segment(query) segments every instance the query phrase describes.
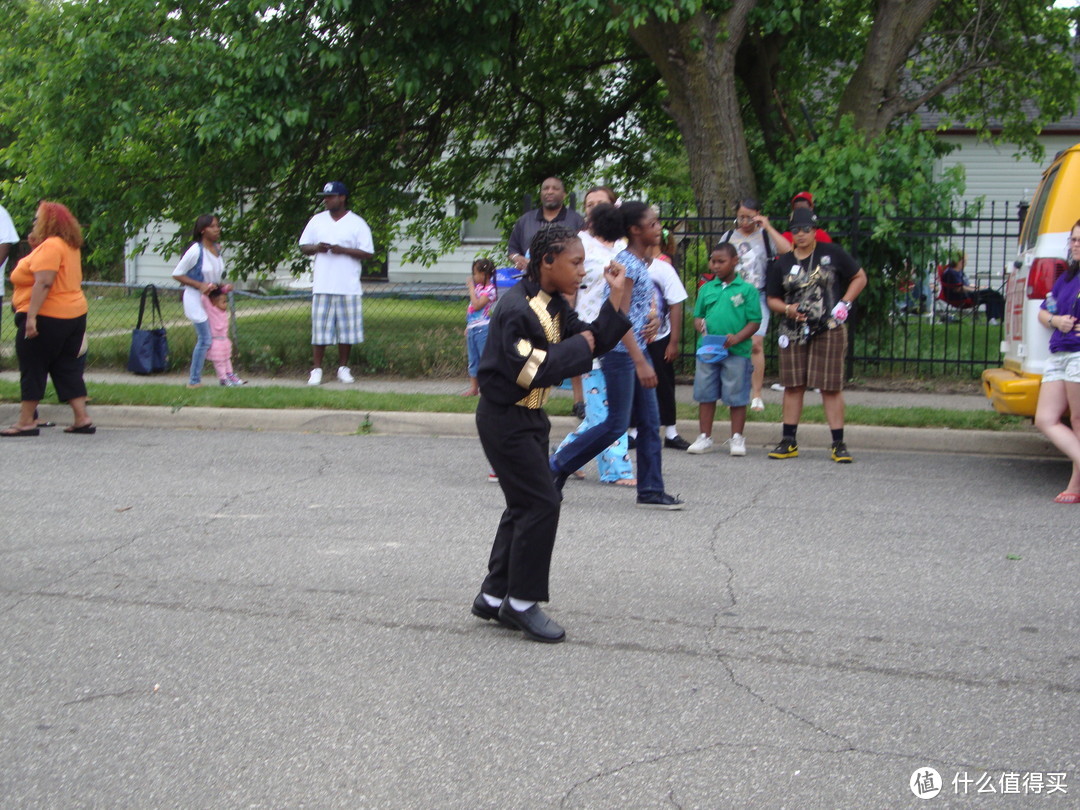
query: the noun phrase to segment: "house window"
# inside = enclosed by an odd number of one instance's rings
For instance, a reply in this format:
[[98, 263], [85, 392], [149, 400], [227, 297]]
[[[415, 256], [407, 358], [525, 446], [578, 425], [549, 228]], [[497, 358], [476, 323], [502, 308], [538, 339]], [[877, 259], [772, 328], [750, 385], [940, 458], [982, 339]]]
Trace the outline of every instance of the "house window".
[[477, 207], [477, 215], [475, 219], [463, 223], [462, 234], [463, 242], [497, 242], [505, 237], [498, 224], [499, 207], [493, 203], [480, 203]]

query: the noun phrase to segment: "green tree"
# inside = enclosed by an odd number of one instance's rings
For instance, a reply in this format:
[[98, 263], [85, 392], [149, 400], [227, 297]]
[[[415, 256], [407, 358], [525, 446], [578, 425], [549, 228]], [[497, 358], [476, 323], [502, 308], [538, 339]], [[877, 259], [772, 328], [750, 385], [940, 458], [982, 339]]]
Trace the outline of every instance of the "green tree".
[[[379, 250], [404, 233], [421, 239], [414, 253], [429, 260], [458, 237], [460, 223], [481, 202], [499, 202], [508, 222], [545, 175], [558, 173], [573, 183], [609, 176], [625, 188], [672, 194], [688, 187], [700, 207], [757, 190], [780, 200], [797, 164], [808, 186], [875, 186], [874, 155], [923, 161], [931, 148], [905, 127], [921, 105], [989, 134], [992, 120], [1004, 121], [1003, 136], [1029, 145], [1040, 124], [1073, 109], [1078, 87], [1071, 27], [1078, 13], [1033, 0], [652, 0], [609, 5], [593, 0], [546, 2], [458, 0], [167, 0], [7, 0], [0, 12], [8, 46], [0, 54], [0, 193], [25, 222], [39, 197], [63, 198], [87, 224], [92, 266], [116, 265], [124, 239], [156, 218], [186, 223], [207, 209], [221, 212], [229, 239], [242, 246], [232, 265], [246, 274], [300, 259], [294, 239], [317, 205], [313, 192], [328, 178], [343, 179], [353, 188], [353, 206], [373, 224]], [[851, 176], [832, 180], [796, 158], [813, 147], [861, 157], [841, 162], [830, 152], [816, 164]], [[898, 189], [889, 204], [903, 205], [905, 191]], [[925, 167], [908, 164], [911, 178]]]

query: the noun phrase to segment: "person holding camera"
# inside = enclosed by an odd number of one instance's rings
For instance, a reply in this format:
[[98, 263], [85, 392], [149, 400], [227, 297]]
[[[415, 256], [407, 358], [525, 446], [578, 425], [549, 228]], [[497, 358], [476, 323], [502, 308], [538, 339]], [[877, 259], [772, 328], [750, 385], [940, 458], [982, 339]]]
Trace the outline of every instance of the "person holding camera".
[[779, 332], [780, 383], [784, 386], [782, 440], [768, 455], [771, 459], [790, 459], [798, 456], [797, 431], [807, 387], [820, 388], [826, 419], [832, 432], [831, 459], [839, 463], [850, 463], [852, 458], [844, 443], [844, 403], [842, 394], [847, 336], [845, 323], [852, 305], [867, 284], [866, 273], [845, 250], [833, 244], [817, 241], [817, 218], [808, 208], [798, 208], [791, 215], [790, 226], [794, 248], [791, 252], [781, 256], [770, 266], [766, 284], [767, 303], [771, 311], [782, 316]]

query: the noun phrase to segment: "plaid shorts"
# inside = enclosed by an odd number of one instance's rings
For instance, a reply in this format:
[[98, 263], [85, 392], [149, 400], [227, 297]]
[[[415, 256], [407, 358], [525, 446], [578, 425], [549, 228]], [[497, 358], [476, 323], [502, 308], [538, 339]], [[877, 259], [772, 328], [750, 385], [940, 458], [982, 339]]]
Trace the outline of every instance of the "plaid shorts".
[[786, 387], [799, 387], [816, 388], [828, 392], [843, 390], [844, 364], [847, 343], [846, 324], [816, 335], [805, 345], [793, 341], [788, 347], [779, 349], [780, 371], [780, 383]]
[[363, 342], [362, 303], [362, 295], [312, 294], [312, 345], [323, 346], [335, 344], [354, 344]]

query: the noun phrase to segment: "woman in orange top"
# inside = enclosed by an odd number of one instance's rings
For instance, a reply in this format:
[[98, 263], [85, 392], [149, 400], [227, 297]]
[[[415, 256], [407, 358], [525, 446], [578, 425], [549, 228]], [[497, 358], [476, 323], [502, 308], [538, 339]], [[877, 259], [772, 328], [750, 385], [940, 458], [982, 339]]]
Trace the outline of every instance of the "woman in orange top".
[[38, 436], [39, 431], [34, 411], [45, 392], [47, 378], [51, 376], [59, 399], [69, 403], [73, 411], [73, 424], [64, 432], [90, 434], [96, 430], [86, 410], [87, 392], [78, 355], [86, 329], [87, 301], [82, 291], [81, 248], [83, 241], [80, 224], [64, 205], [46, 201], [39, 205], [29, 243], [34, 246], [32, 252], [17, 264], [10, 277], [13, 288], [12, 300], [17, 331], [15, 343], [21, 378], [21, 406], [18, 421], [11, 428], [0, 431], [2, 437]]

